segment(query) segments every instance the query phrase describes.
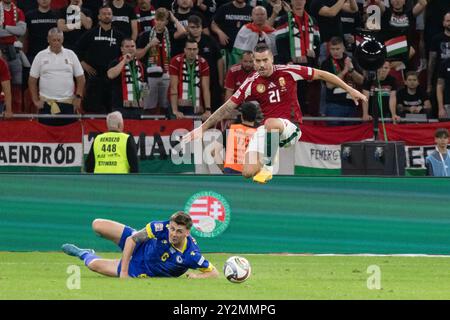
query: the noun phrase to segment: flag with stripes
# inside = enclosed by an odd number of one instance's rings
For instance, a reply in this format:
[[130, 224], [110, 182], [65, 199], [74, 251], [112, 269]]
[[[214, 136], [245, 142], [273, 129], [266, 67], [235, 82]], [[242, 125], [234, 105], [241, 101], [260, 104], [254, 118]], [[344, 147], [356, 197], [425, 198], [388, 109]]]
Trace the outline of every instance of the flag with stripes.
[[398, 55], [406, 53], [408, 50], [408, 44], [406, 36], [400, 36], [389, 40], [385, 42], [387, 57], [397, 56]]

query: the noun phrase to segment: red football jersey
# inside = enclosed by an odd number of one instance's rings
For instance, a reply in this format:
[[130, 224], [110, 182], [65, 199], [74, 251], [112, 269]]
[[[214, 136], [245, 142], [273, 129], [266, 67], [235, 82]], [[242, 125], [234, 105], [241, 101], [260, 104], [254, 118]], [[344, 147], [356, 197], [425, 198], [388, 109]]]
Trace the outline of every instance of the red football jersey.
[[297, 97], [297, 86], [296, 81], [303, 80], [312, 80], [314, 75], [314, 68], [297, 65], [274, 65], [274, 71], [270, 77], [261, 77], [257, 71], [249, 76], [231, 98], [231, 101], [237, 104], [240, 104], [245, 101], [256, 101], [260, 104], [261, 110], [264, 116], [264, 121], [269, 118], [280, 118], [292, 120], [292, 114], [294, 115], [294, 119], [300, 123], [302, 122], [302, 116], [300, 106]]
[[248, 73], [243, 69], [241, 64], [236, 64], [232, 66], [231, 66], [226, 75], [224, 87], [227, 89], [232, 90], [233, 92], [237, 90], [242, 84], [249, 75], [253, 74], [253, 69], [252, 71]]

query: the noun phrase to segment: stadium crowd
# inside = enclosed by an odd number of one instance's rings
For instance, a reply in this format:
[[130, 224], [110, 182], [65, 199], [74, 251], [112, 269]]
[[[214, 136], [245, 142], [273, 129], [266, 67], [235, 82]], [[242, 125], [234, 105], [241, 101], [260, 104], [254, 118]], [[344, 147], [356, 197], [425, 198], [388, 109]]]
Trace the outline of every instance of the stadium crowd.
[[[160, 115], [172, 120], [196, 115], [205, 119], [230, 97], [253, 71], [252, 51], [256, 44], [264, 42], [273, 50], [276, 63], [301, 65], [319, 68], [333, 73], [371, 98], [368, 103], [357, 106], [346, 93], [331, 85], [298, 80], [298, 97], [303, 115], [345, 117], [360, 117], [369, 121], [377, 98], [373, 93], [381, 92], [384, 117], [398, 121], [402, 117], [422, 117], [446, 119], [450, 117], [450, 0], [262, 0], [109, 0], [0, 0], [0, 78], [2, 91], [0, 102], [6, 118], [22, 113], [61, 114], [85, 113], [102, 114], [119, 111], [127, 118], [139, 119], [143, 115]], [[378, 71], [379, 83], [369, 80], [368, 73], [360, 68], [353, 54], [364, 30], [369, 30], [387, 48], [387, 61]], [[330, 125], [345, 124], [333, 121]]]

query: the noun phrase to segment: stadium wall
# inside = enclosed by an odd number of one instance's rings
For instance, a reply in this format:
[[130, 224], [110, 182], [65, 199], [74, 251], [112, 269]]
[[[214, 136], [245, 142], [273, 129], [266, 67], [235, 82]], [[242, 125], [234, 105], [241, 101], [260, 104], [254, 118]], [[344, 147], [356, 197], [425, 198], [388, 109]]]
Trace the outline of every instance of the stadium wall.
[[124, 176], [102, 175], [0, 174], [0, 251], [58, 251], [63, 243], [68, 242], [102, 251], [116, 251], [116, 247], [107, 241], [96, 236], [91, 229], [92, 219], [99, 218], [117, 220], [138, 229], [144, 227], [148, 221], [166, 219], [173, 211], [182, 210], [190, 197], [200, 191], [213, 191], [222, 195], [231, 206], [231, 222], [227, 230], [216, 238], [196, 238], [204, 252], [267, 253], [317, 253], [438, 254], [450, 254], [450, 179], [414, 177], [396, 178], [362, 177], [315, 177], [279, 176], [266, 185], [259, 185], [237, 176], [147, 175], [132, 175]]

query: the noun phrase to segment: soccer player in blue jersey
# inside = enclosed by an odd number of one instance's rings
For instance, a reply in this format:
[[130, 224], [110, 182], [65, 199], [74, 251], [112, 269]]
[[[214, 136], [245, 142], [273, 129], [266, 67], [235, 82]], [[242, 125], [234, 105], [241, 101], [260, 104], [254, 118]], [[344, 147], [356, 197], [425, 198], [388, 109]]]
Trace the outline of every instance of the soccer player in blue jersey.
[[101, 236], [116, 243], [122, 250], [122, 259], [103, 259], [95, 254], [92, 249], [81, 249], [72, 244], [64, 244], [62, 248], [63, 252], [69, 255], [79, 257], [90, 270], [108, 276], [124, 278], [131, 277], [145, 278], [150, 277], [178, 277], [186, 273], [187, 269], [198, 269], [202, 273], [187, 273], [188, 278], [206, 278], [218, 276], [218, 271], [211, 263], [202, 256], [194, 238], [189, 235], [193, 223], [191, 217], [180, 210], [173, 214], [169, 221], [160, 221], [150, 222], [146, 227], [139, 231], [114, 221], [101, 219], [95, 219], [92, 224], [94, 231]]

